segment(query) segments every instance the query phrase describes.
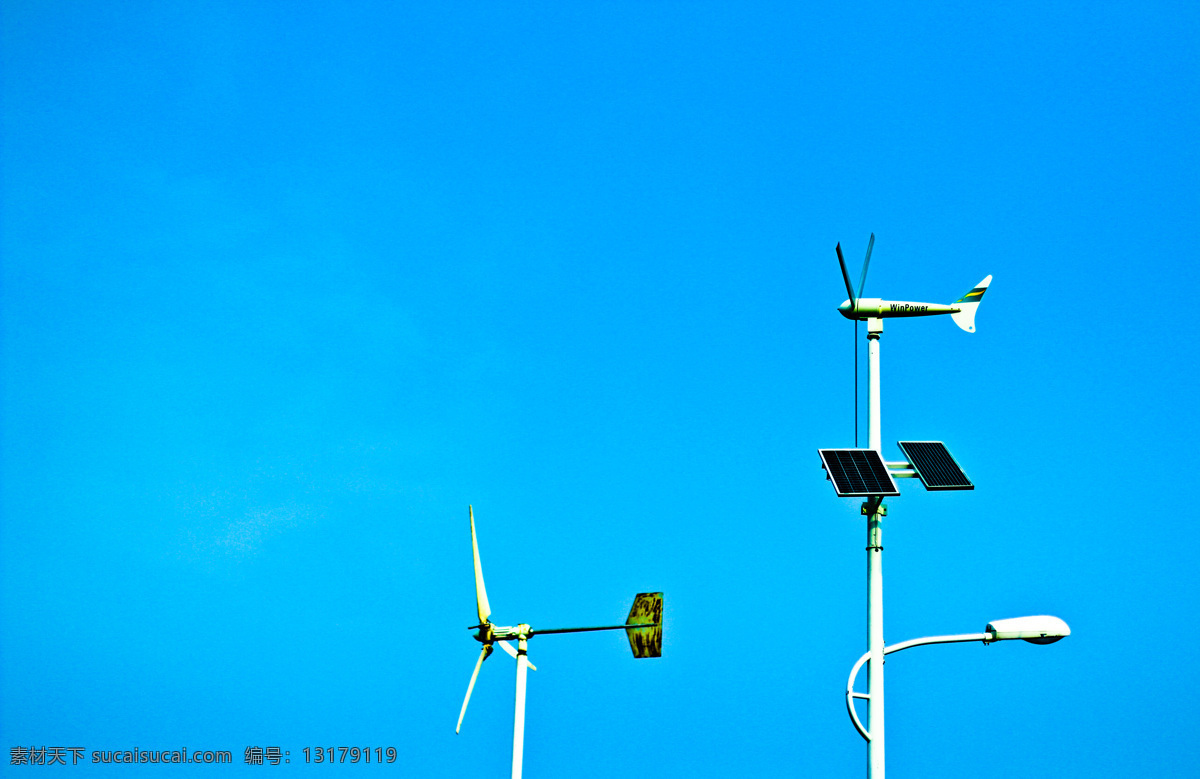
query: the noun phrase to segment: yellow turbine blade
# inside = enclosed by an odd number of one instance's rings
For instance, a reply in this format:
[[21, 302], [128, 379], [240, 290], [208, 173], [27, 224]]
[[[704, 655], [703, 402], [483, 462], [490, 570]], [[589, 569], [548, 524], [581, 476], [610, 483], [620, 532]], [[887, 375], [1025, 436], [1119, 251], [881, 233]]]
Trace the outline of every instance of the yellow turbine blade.
[[478, 615], [480, 624], [487, 622], [491, 612], [484, 583], [478, 546], [472, 507], [469, 507], [473, 553]]

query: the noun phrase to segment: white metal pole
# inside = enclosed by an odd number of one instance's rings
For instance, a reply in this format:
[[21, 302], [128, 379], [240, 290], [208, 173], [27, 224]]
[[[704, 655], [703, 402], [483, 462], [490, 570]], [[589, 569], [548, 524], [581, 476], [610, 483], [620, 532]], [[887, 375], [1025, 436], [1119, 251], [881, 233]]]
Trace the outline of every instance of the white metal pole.
[[869, 400], [868, 420], [869, 428], [869, 448], [874, 449], [882, 456], [881, 433], [880, 373], [879, 342], [883, 328], [883, 322], [881, 318], [869, 318], [868, 323], [868, 339], [869, 361], [868, 366]]
[[[863, 504], [869, 516], [868, 529], [868, 624], [870, 661], [868, 683], [868, 729], [871, 737], [868, 743], [868, 778], [873, 779], [884, 779], [885, 771], [884, 665], [882, 558], [882, 518], [886, 511], [880, 498]], [[869, 395], [869, 447], [882, 454], [881, 438], [879, 340], [882, 332], [882, 318], [868, 319], [869, 360], [868, 369]]]
[[881, 523], [884, 509], [880, 505], [875, 507], [869, 518], [868, 567], [869, 591], [868, 618], [870, 664], [868, 670], [868, 730], [871, 738], [868, 744], [869, 770], [867, 775], [872, 779], [884, 779], [885, 733], [884, 702], [884, 662]]
[[527, 655], [527, 641], [528, 625], [521, 625], [518, 643], [516, 687], [512, 767], [512, 779], [521, 779], [522, 771], [526, 684], [528, 662]]

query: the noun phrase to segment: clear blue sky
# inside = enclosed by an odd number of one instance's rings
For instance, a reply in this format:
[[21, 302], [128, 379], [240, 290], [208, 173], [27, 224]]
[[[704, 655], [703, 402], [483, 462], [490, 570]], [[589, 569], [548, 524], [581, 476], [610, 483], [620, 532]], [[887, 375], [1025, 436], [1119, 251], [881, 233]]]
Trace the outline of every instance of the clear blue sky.
[[[1200, 200], [1197, 154], [1200, 15], [1194, 3], [847, 5], [656, 3], [279, 4], [218, 2], [92, 4], [14, 1], [3, 4], [0, 538], [0, 743], [12, 746], [232, 750], [236, 766], [193, 769], [194, 774], [302, 773], [305, 746], [396, 747], [398, 764], [332, 770], [410, 776], [507, 776], [512, 728], [513, 662], [499, 652], [485, 665], [460, 736], [452, 730], [477, 652], [467, 508], [474, 503], [494, 620], [545, 627], [622, 622], [636, 591], [666, 592], [664, 658], [634, 661], [620, 633], [540, 637], [531, 642], [525, 776], [862, 777], [867, 753], [842, 707], [847, 672], [866, 647], [866, 523], [823, 479], [816, 449], [853, 444], [853, 327], [834, 310], [846, 296], [832, 247], [841, 240], [853, 269], [877, 233], [867, 295], [950, 303], [988, 273], [996, 277], [969, 336], [941, 318], [887, 324], [882, 349], [884, 454], [900, 439], [945, 439], [978, 488], [935, 495], [906, 480], [885, 524], [885, 639], [979, 631], [990, 619], [1048, 612], [1068, 621], [1074, 635], [1048, 648], [1017, 642], [918, 648], [888, 661], [888, 771], [897, 779], [1005, 769], [1005, 760], [1058, 778], [1192, 773], [1200, 723], [1193, 707], [1200, 628], [1189, 500], [1197, 489], [1197, 363], [1191, 324]], [[240, 758], [254, 744], [290, 750], [289, 767], [248, 769]], [[130, 777], [138, 768], [85, 765], [63, 772]]]

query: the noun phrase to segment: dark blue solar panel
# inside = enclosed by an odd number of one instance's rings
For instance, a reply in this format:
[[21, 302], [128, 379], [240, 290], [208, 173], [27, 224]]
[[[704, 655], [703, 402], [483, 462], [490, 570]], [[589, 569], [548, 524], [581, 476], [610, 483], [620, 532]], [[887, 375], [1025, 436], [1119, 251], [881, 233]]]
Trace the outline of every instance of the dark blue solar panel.
[[893, 495], [900, 494], [879, 453], [872, 449], [820, 449], [819, 454], [838, 495], [842, 497], [863, 497]]
[[972, 490], [974, 486], [942, 442], [934, 441], [900, 441], [898, 444], [920, 479], [928, 490]]

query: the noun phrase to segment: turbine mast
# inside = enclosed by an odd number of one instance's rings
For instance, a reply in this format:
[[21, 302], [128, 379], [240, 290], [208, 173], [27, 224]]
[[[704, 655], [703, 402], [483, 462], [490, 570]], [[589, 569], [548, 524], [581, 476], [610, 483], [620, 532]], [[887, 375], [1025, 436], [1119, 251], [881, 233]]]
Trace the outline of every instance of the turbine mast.
[[516, 681], [516, 689], [512, 762], [512, 779], [521, 779], [522, 773], [523, 749], [527, 668], [529, 664], [527, 656], [527, 645], [530, 629], [527, 624], [518, 625], [519, 634], [518, 639]]
[[[869, 516], [868, 525], [868, 644], [871, 660], [868, 672], [868, 727], [872, 737], [868, 745], [870, 770], [868, 775], [874, 779], [884, 779], [884, 746], [885, 742], [884, 695], [883, 579], [882, 574], [882, 518], [887, 515], [882, 497], [872, 497], [862, 504], [862, 512]], [[869, 430], [869, 447], [879, 453], [882, 460], [880, 349], [883, 322], [882, 318], [869, 318], [868, 322], [869, 356], [868, 370], [869, 396], [868, 426]]]

